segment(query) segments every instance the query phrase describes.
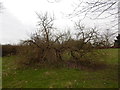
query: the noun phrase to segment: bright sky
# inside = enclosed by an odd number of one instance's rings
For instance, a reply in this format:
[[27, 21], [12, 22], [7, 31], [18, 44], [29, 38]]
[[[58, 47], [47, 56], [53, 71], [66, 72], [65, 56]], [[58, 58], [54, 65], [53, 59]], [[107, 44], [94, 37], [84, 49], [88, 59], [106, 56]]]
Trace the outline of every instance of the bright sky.
[[[74, 8], [71, 6], [74, 5], [74, 0], [56, 0], [59, 2], [54, 3], [50, 3], [46, 0], [1, 0], [5, 9], [4, 9], [2, 13], [0, 13], [0, 43], [4, 44], [11, 43], [17, 43], [20, 41], [18, 40], [26, 39], [28, 38], [30, 33], [34, 32], [36, 29], [36, 27], [38, 19], [36, 14], [35, 13], [35, 12], [42, 13], [46, 12], [46, 11], [52, 14], [54, 13], [56, 21], [55, 22], [56, 27], [63, 29], [68, 27], [72, 27], [73, 26], [73, 22], [70, 19], [66, 18], [64, 14], [71, 13]], [[86, 22], [86, 24], [93, 25], [97, 25], [96, 22], [100, 23], [97, 21], [90, 23], [88, 19]], [[53, 1], [55, 0], [51, 0], [49, 1]]]
[[72, 0], [68, 2], [67, 0], [59, 0], [59, 2], [57, 3], [50, 3], [46, 0], [1, 0], [5, 9], [3, 11], [0, 16], [1, 20], [0, 33], [1, 31], [2, 35], [0, 38], [0, 43], [13, 43], [18, 42], [18, 40], [27, 38], [29, 34], [35, 30], [37, 23], [38, 19], [37, 18], [37, 14], [36, 16], [35, 12], [42, 13], [46, 12], [46, 11], [52, 14], [54, 13], [56, 20], [56, 22], [55, 22], [57, 26], [62, 27], [67, 26], [67, 23], [68, 21], [70, 26], [70, 20], [68, 19], [63, 19], [65, 18], [63, 14], [62, 13], [70, 12], [72, 8], [71, 5], [71, 3], [74, 1]]

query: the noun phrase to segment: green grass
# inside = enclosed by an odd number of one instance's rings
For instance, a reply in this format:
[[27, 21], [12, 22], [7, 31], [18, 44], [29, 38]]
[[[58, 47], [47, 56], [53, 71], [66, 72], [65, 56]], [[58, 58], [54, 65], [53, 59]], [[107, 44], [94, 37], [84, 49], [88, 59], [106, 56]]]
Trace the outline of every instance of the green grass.
[[3, 83], [3, 88], [71, 88], [69, 87], [74, 88], [117, 88], [118, 86], [118, 71], [116, 66], [117, 66], [118, 61], [118, 57], [117, 53], [118, 49], [107, 49], [102, 51], [108, 52], [106, 53], [109, 55], [106, 57], [104, 57], [104, 59], [107, 63], [108, 65], [113, 66], [102, 70], [92, 71], [87, 70], [69, 69], [65, 68], [53, 69], [40, 69], [36, 68], [36, 69], [31, 68], [27, 69], [16, 69], [16, 65], [14, 63], [15, 59], [16, 61], [16, 56], [4, 57], [3, 60], [3, 79], [2, 77]]
[[2, 87], [2, 58], [0, 56], [0, 90]]

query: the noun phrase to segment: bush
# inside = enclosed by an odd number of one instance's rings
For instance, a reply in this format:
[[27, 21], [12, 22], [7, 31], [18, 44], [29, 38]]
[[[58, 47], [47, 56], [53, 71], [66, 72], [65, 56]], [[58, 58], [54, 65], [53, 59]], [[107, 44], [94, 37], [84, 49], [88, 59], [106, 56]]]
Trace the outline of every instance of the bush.
[[19, 46], [15, 45], [2, 45], [2, 56], [3, 56], [16, 55], [18, 51]]
[[17, 57], [23, 57], [17, 61], [17, 64], [23, 66], [37, 66], [42, 67], [40, 66], [44, 67], [42, 66], [47, 67], [45, 66], [59, 67], [57, 66], [61, 64], [60, 63], [59, 56], [56, 54], [58, 54], [56, 50], [56, 48], [60, 47], [56, 44], [52, 47], [48, 48], [45, 42], [44, 45], [39, 44], [40, 48], [35, 45], [31, 44], [33, 45], [22, 45], [19, 49], [19, 56]]
[[[38, 47], [34, 44], [29, 44], [21, 45], [21, 47], [19, 49], [19, 56], [17, 57], [21, 57], [17, 60], [17, 66], [24, 67], [42, 67], [40, 68], [49, 67], [47, 68], [54, 67], [61, 67], [65, 66], [66, 67], [83, 68], [83, 67], [96, 69], [97, 68], [101, 68], [105, 66], [105, 62], [101, 60], [101, 57], [105, 56], [106, 54], [102, 51], [98, 49], [92, 47], [92, 45], [90, 43], [86, 44], [81, 48], [81, 42], [77, 41], [73, 40], [75, 41], [69, 41], [61, 44], [57, 44], [57, 43], [49, 47], [48, 48], [46, 43], [42, 44], [37, 44], [41, 47]], [[59, 53], [56, 53], [56, 51], [57, 49]], [[60, 56], [56, 55], [59, 54], [60, 54]]]

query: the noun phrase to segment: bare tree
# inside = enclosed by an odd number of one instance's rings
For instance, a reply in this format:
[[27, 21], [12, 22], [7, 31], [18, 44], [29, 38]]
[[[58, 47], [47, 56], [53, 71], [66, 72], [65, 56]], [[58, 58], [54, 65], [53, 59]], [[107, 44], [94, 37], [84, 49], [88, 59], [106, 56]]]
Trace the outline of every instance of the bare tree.
[[90, 14], [95, 15], [94, 19], [99, 18], [101, 17], [99, 16], [102, 16], [105, 12], [107, 16], [101, 18], [111, 17], [109, 16], [117, 15], [119, 13], [118, 6], [119, 0], [91, 0], [93, 1], [89, 0], [84, 2], [85, 1], [81, 1], [79, 0], [79, 2], [80, 3], [76, 4], [76, 6], [71, 15], [75, 16], [79, 16], [84, 13], [85, 16], [88, 17], [92, 18], [94, 16], [89, 16], [92, 15]]
[[37, 55], [38, 54], [39, 54], [37, 59], [38, 62], [49, 62], [62, 61], [61, 54], [62, 56], [62, 51], [64, 50], [60, 49], [63, 47], [59, 45], [61, 44], [57, 42], [61, 41], [60, 40], [60, 37], [61, 39], [64, 35], [65, 34], [56, 35], [56, 37], [53, 33], [55, 29], [56, 31], [56, 29], [54, 26], [53, 20], [54, 22], [54, 16], [50, 17], [47, 12], [44, 14], [40, 14], [36, 13], [39, 19], [38, 26], [38, 31], [35, 32], [37, 33], [32, 34], [30, 40], [28, 40], [24, 41], [24, 44], [35, 46], [35, 49], [39, 48], [38, 49], [38, 51], [39, 53], [36, 52], [37, 50], [35, 51]]
[[[60, 64], [68, 62], [63, 59], [63, 56], [66, 52], [70, 54], [70, 60], [69, 58], [70, 63], [72, 61], [77, 65], [79, 63], [83, 64], [83, 62], [86, 66], [85, 62], [86, 63], [85, 59], [88, 60], [90, 59], [88, 58], [90, 57], [86, 56], [87, 54], [92, 52], [93, 51], [92, 44], [93, 40], [96, 39], [97, 34], [96, 29], [97, 28], [86, 29], [85, 26], [81, 26], [81, 22], [75, 23], [76, 30], [78, 30], [76, 36], [77, 34], [77, 40], [73, 39], [72, 36], [71, 32], [69, 31], [65, 33], [53, 34], [53, 31], [57, 29], [55, 28], [54, 27], [54, 22], [53, 24], [54, 19], [54, 15], [53, 17], [51, 17], [47, 14], [49, 13], [41, 14], [36, 13], [39, 19], [38, 26], [38, 31], [37, 31], [33, 34], [31, 36], [30, 40], [23, 41], [26, 47], [25, 48], [29, 47], [27, 48], [29, 49], [25, 49], [25, 54], [29, 63], [30, 64], [34, 63], [34, 64], [38, 63], [43, 65], [44, 63], [51, 64], [51, 63], [55, 65], [60, 65]], [[87, 61], [88, 64], [90, 62], [88, 61]], [[87, 58], [85, 57], [89, 57]]]
[[111, 47], [112, 44], [113, 46], [113, 39], [115, 36], [117, 32], [113, 32], [115, 33], [111, 32], [111, 30], [110, 29], [106, 29], [105, 31], [101, 36], [102, 42], [103, 40], [103, 45], [106, 47]]
[[39, 28], [39, 32], [41, 32], [41, 34], [45, 39], [45, 43], [46, 41], [49, 45], [49, 41], [51, 40], [52, 33], [54, 29], [55, 29], [53, 25], [54, 17], [53, 15], [53, 17], [49, 17], [48, 14], [48, 13], [43, 14], [45, 15], [41, 15], [37, 13], [35, 14], [37, 14], [40, 21], [38, 23]]
[[80, 20], [86, 19], [84, 18], [89, 18], [93, 20], [98, 19], [96, 20], [100, 19], [104, 19], [103, 20], [107, 18], [108, 18], [112, 19], [110, 21], [114, 24], [110, 27], [112, 28], [116, 27], [120, 22], [119, 20], [118, 22], [118, 18], [120, 18], [119, 15], [120, 17], [120, 7], [119, 3], [120, 4], [119, 0], [79, 0], [78, 3], [75, 4], [75, 7], [72, 13], [69, 14], [69, 17], [79, 17], [83, 16], [84, 17]]
[[98, 33], [98, 31], [96, 27], [92, 28], [86, 28], [84, 24], [83, 26], [80, 21], [78, 22], [75, 23], [75, 28], [77, 31], [77, 35], [76, 33], [77, 39], [80, 39], [84, 42], [82, 43], [86, 43], [85, 44], [90, 42], [91, 43], [95, 40], [93, 39], [97, 39]]

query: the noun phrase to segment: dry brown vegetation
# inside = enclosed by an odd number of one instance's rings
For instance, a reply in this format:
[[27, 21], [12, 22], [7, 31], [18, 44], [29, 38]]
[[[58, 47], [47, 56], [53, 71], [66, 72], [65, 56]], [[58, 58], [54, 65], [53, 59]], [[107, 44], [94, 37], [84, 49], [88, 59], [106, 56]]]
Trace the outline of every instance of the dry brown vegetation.
[[39, 20], [38, 27], [39, 25], [38, 31], [37, 31], [33, 34], [31, 36], [29, 40], [26, 40], [22, 42], [20, 47], [19, 50], [19, 57], [21, 57], [17, 62], [19, 66], [28, 66], [47, 67], [61, 67], [65, 66], [75, 68], [89, 67], [96, 68], [96, 66], [100, 67], [105, 64], [104, 63], [99, 61], [101, 55], [106, 55], [96, 50], [96, 43], [100, 45], [98, 41], [99, 37], [96, 36], [98, 36], [98, 32], [96, 28], [92, 28], [88, 30], [88, 29], [86, 30], [85, 26], [81, 25], [81, 22], [75, 23], [75, 30], [77, 30], [76, 37], [76, 39], [73, 38], [69, 30], [67, 33], [60, 33], [56, 35], [53, 34], [54, 31], [57, 30], [54, 26], [53, 20], [54, 22], [54, 17], [49, 17], [48, 13], [46, 13], [42, 15], [38, 14], [37, 13]]

